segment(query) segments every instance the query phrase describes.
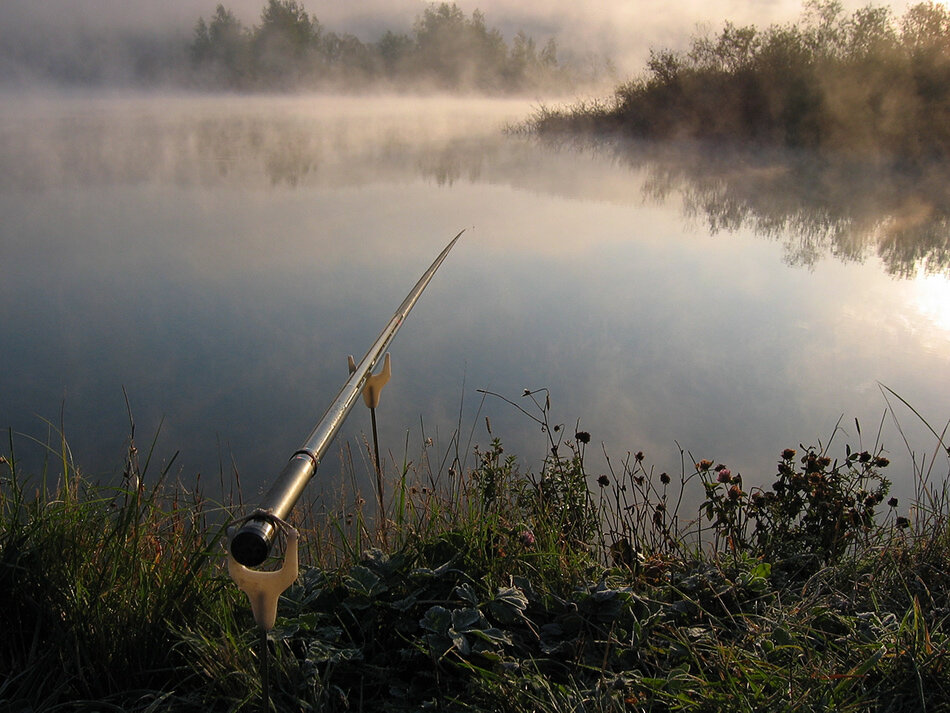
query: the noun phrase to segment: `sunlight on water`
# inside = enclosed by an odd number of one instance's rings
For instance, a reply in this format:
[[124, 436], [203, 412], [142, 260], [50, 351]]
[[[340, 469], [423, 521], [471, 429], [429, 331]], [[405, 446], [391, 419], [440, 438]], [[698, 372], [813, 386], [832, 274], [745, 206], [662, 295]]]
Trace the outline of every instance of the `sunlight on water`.
[[950, 278], [943, 274], [928, 274], [921, 270], [913, 280], [913, 287], [915, 304], [920, 313], [935, 327], [950, 335]]

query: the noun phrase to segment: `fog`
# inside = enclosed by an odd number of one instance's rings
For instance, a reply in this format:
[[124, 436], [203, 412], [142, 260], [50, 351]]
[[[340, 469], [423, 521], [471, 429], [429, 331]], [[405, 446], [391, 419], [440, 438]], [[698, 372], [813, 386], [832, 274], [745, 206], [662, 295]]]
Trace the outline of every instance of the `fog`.
[[[131, 61], [148, 64], [150, 56], [156, 57], [154, 67], [138, 67], [139, 72], [160, 77], [170, 44], [183, 47], [187, 43], [198, 18], [211, 16], [217, 3], [213, 0], [171, 0], [159, 3], [131, 3], [120, 0], [5, 0], [0, 6], [0, 83], [23, 84], [67, 67], [81, 82], [83, 68], [94, 62], [111, 66], [99, 72], [99, 79], [121, 81], [129, 77], [129, 68], [122, 66]], [[795, 0], [761, 0], [749, 3], [738, 0], [686, 0], [671, 4], [658, 0], [590, 0], [582, 4], [571, 0], [462, 0], [456, 3], [467, 15], [481, 9], [489, 26], [499, 29], [508, 39], [521, 29], [540, 42], [555, 36], [564, 54], [581, 60], [587, 56], [610, 57], [621, 76], [639, 72], [651, 48], [682, 49], [691, 35], [721, 26], [724, 21], [761, 26], [794, 21], [801, 16], [803, 4]], [[307, 0], [301, 4], [330, 31], [353, 34], [365, 41], [376, 41], [387, 29], [405, 33], [428, 4], [419, 0], [365, 0], [345, 3], [332, 0]], [[258, 21], [265, 0], [233, 0], [223, 3], [248, 27]], [[843, 0], [846, 12], [868, 4], [863, 0]], [[910, 3], [904, 0], [885, 4], [900, 14]], [[144, 60], [130, 48], [146, 49]]]

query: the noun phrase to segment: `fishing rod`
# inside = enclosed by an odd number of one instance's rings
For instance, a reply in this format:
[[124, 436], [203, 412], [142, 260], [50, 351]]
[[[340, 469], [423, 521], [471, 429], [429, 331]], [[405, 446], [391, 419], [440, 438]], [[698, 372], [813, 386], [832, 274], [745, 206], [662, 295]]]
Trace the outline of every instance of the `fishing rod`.
[[357, 365], [324, 415], [311, 432], [303, 445], [294, 453], [264, 497], [258, 509], [248, 517], [229, 543], [231, 554], [237, 562], [247, 567], [259, 565], [267, 558], [281, 522], [286, 519], [314, 474], [331, 443], [368, 381], [375, 366], [437, 270], [462, 234], [464, 229], [452, 239], [418, 281], [362, 359]]

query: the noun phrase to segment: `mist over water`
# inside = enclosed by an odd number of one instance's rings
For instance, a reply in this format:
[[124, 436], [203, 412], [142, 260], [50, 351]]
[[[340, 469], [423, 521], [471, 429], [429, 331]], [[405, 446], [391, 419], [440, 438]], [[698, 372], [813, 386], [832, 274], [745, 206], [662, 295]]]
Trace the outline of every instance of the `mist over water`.
[[[502, 132], [531, 112], [531, 102], [445, 99], [112, 95], [72, 97], [32, 94], [0, 105], [0, 247], [5, 268], [0, 290], [5, 366], [0, 377], [0, 425], [43, 440], [49, 423], [64, 429], [78, 464], [103, 478], [120, 472], [128, 422], [122, 388], [128, 393], [141, 450], [161, 427], [155, 459], [186, 479], [238, 470], [250, 492], [271, 479], [304, 438], [346, 378], [346, 354], [362, 355], [401, 299], [449, 238], [465, 227], [466, 234], [426, 292], [392, 346], [394, 374], [380, 405], [381, 446], [389, 462], [443, 460], [461, 418], [461, 454], [490, 439], [483, 420], [535, 472], [546, 452], [545, 437], [530, 420], [478, 388], [500, 393], [530, 409], [523, 389], [550, 388], [554, 417], [570, 438], [578, 421], [617, 463], [627, 451], [643, 451], [657, 469], [679, 473], [681, 446], [692, 457], [725, 462], [750, 483], [770, 483], [781, 449], [829, 441], [840, 418], [839, 447], [847, 441], [870, 449], [881, 421], [898, 491], [908, 485], [905, 454], [878, 383], [892, 387], [940, 429], [948, 414], [950, 340], [946, 191], [935, 177], [853, 175], [805, 164], [801, 156], [731, 156], [685, 147], [668, 152], [646, 145], [603, 150], [541, 143]], [[369, 416], [358, 405], [339, 440], [360, 454]], [[330, 487], [345, 478], [336, 458], [328, 458], [317, 477]], [[608, 466], [591, 448], [592, 475]], [[905, 411], [900, 425], [916, 437], [919, 430]]]

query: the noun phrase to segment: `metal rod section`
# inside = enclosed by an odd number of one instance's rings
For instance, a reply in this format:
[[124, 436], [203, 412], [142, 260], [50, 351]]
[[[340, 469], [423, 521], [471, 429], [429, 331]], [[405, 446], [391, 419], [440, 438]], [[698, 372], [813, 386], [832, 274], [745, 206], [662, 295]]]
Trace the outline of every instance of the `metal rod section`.
[[464, 231], [460, 231], [447, 245], [410, 292], [351, 375], [305, 442], [293, 455], [265, 496], [258, 510], [259, 516], [252, 516], [231, 539], [230, 548], [234, 559], [248, 567], [256, 566], [266, 560], [277, 531], [268, 516], [286, 519], [314, 474], [331, 443], [361, 393], [370, 374], [435, 273]]

